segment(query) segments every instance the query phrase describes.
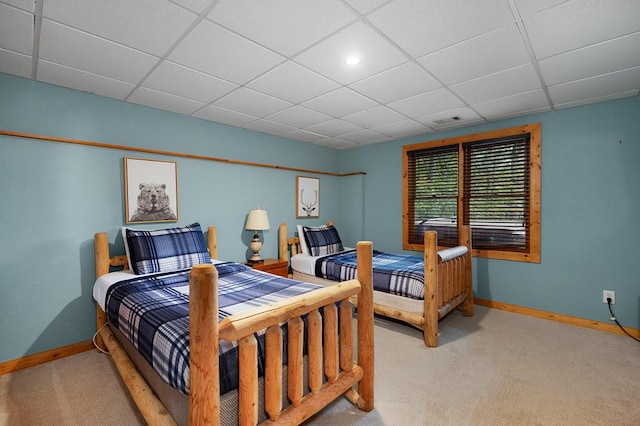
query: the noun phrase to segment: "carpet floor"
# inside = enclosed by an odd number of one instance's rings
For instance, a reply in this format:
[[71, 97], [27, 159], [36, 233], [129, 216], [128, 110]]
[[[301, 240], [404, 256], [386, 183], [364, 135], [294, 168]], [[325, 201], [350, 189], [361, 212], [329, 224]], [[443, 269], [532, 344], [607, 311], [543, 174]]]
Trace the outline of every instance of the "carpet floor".
[[[631, 338], [477, 306], [474, 317], [464, 317], [455, 311], [440, 322], [440, 344], [438, 348], [425, 348], [420, 330], [395, 321], [375, 317], [375, 409], [368, 413], [361, 412], [341, 398], [308, 421], [308, 425], [479, 425], [640, 425], [640, 344]], [[131, 401], [108, 355], [90, 351], [0, 376], [0, 425], [143, 425], [144, 421]]]

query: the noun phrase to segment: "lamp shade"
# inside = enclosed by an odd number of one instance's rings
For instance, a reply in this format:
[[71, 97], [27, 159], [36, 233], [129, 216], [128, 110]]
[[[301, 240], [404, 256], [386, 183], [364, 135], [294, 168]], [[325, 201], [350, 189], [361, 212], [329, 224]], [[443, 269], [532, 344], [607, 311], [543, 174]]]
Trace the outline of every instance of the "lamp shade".
[[250, 230], [256, 231], [261, 230], [266, 230], [270, 229], [269, 221], [267, 211], [258, 208], [256, 209], [250, 210], [247, 219], [245, 229]]

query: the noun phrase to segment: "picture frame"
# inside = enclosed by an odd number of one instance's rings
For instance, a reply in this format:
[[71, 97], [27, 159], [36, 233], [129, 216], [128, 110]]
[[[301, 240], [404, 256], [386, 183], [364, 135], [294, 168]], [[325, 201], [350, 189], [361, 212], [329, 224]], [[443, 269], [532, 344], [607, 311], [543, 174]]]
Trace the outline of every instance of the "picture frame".
[[296, 218], [319, 218], [320, 214], [320, 179], [311, 177], [301, 176], [296, 176]]
[[125, 224], [140, 223], [165, 222], [178, 222], [178, 195], [177, 162], [161, 160], [124, 157], [125, 217]]

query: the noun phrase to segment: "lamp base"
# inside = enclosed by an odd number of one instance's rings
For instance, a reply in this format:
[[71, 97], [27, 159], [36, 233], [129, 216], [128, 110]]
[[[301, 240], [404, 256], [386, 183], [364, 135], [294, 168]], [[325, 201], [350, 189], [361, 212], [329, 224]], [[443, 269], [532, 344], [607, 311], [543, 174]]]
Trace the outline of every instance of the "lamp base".
[[259, 252], [262, 246], [262, 244], [259, 239], [259, 235], [256, 233], [253, 238], [252, 242], [250, 244], [250, 248], [252, 249], [253, 253], [252, 257], [247, 261], [250, 263], [254, 263], [263, 262], [263, 259], [260, 257]]

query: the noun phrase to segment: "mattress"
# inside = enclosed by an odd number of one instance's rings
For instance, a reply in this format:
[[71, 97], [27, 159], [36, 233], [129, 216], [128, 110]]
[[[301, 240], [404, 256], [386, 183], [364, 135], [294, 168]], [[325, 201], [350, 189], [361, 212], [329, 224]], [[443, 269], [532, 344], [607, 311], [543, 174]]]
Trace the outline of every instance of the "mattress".
[[[130, 269], [125, 271], [117, 271], [106, 274], [98, 278], [94, 284], [93, 291], [93, 297], [103, 311], [106, 311], [105, 307], [106, 297], [109, 288], [113, 285], [119, 282], [140, 276], [141, 275], [135, 275]], [[224, 263], [221, 261], [212, 259], [212, 264]], [[149, 276], [153, 276], [155, 274], [148, 274]]]
[[[374, 290], [373, 293], [373, 302], [378, 305], [392, 307], [392, 308], [409, 312], [424, 313], [424, 300], [418, 300]], [[332, 285], [336, 282], [312, 275], [303, 273], [294, 269], [293, 272], [293, 279], [326, 286]]]

